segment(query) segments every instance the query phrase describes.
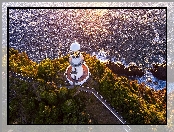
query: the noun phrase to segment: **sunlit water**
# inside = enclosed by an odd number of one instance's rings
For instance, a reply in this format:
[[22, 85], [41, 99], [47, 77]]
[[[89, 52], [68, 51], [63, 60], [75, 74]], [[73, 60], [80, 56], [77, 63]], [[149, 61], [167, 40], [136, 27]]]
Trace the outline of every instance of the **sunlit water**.
[[[99, 52], [103, 48], [104, 51], [106, 51], [107, 57], [113, 61], [121, 61], [125, 66], [131, 62], [135, 62], [137, 65], [141, 65], [145, 68], [152, 67], [151, 63], [159, 63], [166, 62], [166, 9], [107, 9], [103, 10], [95, 9], [54, 9], [24, 9], [26, 10], [18, 9], [10, 9], [9, 14], [9, 46], [19, 50], [20, 52], [25, 51], [28, 55], [30, 59], [39, 63], [42, 60], [47, 57], [52, 59], [66, 55], [69, 51], [70, 44], [74, 42], [75, 40], [81, 44], [81, 50], [90, 54], [93, 54], [93, 52]], [[149, 75], [155, 83], [154, 85], [146, 83], [149, 87], [153, 87], [155, 89], [160, 89], [165, 86], [165, 81], [156, 80], [152, 75]], [[138, 79], [139, 83], [147, 79], [147, 74], [145, 74], [144, 77]], [[103, 63], [107, 60], [99, 56], [97, 56]]]

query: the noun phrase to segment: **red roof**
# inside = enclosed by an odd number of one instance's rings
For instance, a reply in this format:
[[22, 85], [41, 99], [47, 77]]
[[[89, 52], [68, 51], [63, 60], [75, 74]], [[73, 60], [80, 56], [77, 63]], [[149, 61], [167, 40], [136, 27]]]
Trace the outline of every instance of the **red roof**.
[[71, 81], [74, 83], [74, 82], [77, 83], [83, 81], [85, 79], [87, 78], [85, 77], [88, 77], [89, 70], [88, 69], [86, 66], [86, 65], [83, 64], [82, 66], [83, 70], [83, 74], [77, 81], [73, 80], [72, 76], [71, 78], [72, 66], [69, 66], [66, 73], [67, 76], [66, 77]]

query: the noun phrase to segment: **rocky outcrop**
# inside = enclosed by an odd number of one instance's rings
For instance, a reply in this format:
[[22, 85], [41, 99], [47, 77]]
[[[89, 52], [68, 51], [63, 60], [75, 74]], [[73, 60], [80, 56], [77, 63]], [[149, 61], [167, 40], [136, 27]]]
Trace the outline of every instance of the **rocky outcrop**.
[[134, 77], [137, 76], [142, 77], [144, 74], [143, 70], [141, 69], [143, 68], [140, 68], [134, 63], [133, 62], [129, 63], [128, 67], [125, 67], [124, 64], [123, 64], [119, 61], [115, 62], [110, 62], [105, 65], [113, 71], [113, 73], [120, 75], [124, 75], [129, 77], [134, 76]]
[[117, 74], [122, 75], [124, 74], [125, 66], [120, 62], [112, 63], [114, 62], [108, 61], [110, 62], [106, 64], [107, 67], [113, 71], [113, 73]]
[[138, 67], [135, 63], [131, 62], [130, 62], [128, 66], [128, 67], [125, 68], [125, 75], [130, 76], [137, 77], [135, 76], [141, 77], [145, 74], [144, 73], [142, 69], [143, 68]]
[[165, 80], [166, 82], [167, 76], [167, 72], [166, 63], [161, 63], [163, 64], [152, 64], [153, 67], [150, 69], [150, 71], [153, 75], [155, 77], [159, 79], [160, 80]]

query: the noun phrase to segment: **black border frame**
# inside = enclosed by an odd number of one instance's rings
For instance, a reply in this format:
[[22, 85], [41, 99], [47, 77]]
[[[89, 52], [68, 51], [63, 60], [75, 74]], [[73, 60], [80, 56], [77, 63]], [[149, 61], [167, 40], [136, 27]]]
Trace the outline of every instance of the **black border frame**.
[[[12, 9], [166, 9], [166, 58], [167, 56], [167, 7], [7, 7], [7, 125], [56, 125], [54, 124], [9, 124], [8, 118], [9, 120], [9, 107], [8, 109], [9, 103], [9, 91], [8, 93], [9, 89], [9, 70], [8, 72], [9, 68], [9, 10]], [[120, 124], [123, 125], [167, 125], [167, 81], [166, 82], [166, 124]], [[92, 125], [109, 125], [107, 124], [90, 124]], [[55, 124], [58, 125], [71, 125], [71, 124]], [[167, 67], [166, 69], [166, 75], [167, 75]], [[167, 58], [166, 60], [166, 66], [167, 64]], [[114, 124], [108, 124], [111, 125], [116, 125]], [[77, 125], [82, 125], [80, 124], [76, 124]], [[167, 80], [167, 76], [166, 76], [166, 80]], [[89, 125], [89, 124], [85, 124], [88, 125]], [[73, 125], [74, 125], [73, 123], [72, 126]], [[119, 123], [118, 125], [120, 125]]]

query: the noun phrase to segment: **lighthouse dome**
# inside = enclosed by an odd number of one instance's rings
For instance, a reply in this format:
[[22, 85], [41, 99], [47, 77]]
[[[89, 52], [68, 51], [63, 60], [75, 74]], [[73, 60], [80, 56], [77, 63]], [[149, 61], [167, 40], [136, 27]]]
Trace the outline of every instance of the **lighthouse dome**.
[[76, 51], [80, 50], [80, 43], [79, 45], [76, 41], [75, 43], [72, 43], [70, 47], [71, 52], [72, 51]]

